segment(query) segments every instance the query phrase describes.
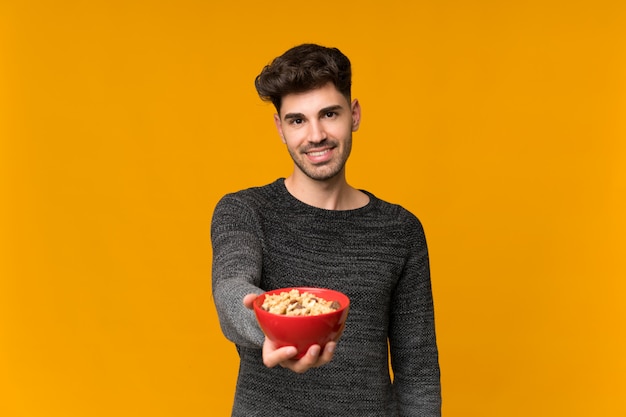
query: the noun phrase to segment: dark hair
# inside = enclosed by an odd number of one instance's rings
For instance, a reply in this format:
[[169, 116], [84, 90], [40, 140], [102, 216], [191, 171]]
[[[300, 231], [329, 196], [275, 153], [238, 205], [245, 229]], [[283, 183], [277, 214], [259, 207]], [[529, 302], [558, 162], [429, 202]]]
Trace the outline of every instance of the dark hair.
[[321, 87], [329, 82], [333, 83], [337, 89], [341, 93], [350, 101], [351, 93], [351, 62], [338, 48], [330, 48], [314, 44], [303, 44], [290, 49], [267, 65], [255, 79], [255, 86], [261, 99], [265, 101], [271, 101], [279, 113], [283, 96], [292, 93], [298, 93]]

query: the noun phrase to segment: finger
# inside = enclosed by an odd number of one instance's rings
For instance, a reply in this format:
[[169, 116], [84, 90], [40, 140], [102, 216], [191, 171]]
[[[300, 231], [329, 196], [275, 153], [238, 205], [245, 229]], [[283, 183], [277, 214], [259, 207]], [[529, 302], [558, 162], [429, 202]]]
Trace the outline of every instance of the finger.
[[297, 353], [297, 349], [292, 346], [286, 346], [281, 348], [277, 348], [268, 338], [264, 341], [262, 353], [264, 365], [270, 368], [274, 367], [279, 364], [283, 365], [288, 363]]
[[289, 363], [283, 365], [286, 367], [297, 373], [303, 373], [312, 368], [318, 366], [318, 362], [321, 349], [319, 345], [312, 345], [307, 351], [307, 353], [300, 359], [296, 361], [292, 361]]
[[335, 350], [337, 343], [332, 341], [327, 343], [324, 349], [317, 362], [316, 366], [321, 366], [326, 364], [330, 362], [332, 359], [334, 355]]
[[255, 299], [256, 299], [258, 295], [253, 293], [244, 296], [243, 301], [244, 306], [249, 309], [253, 309], [253, 303]]

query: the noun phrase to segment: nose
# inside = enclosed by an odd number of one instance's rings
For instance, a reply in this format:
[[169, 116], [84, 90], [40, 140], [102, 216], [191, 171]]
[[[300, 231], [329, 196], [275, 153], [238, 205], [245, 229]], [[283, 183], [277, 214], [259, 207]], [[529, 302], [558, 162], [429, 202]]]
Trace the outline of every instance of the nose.
[[316, 143], [322, 142], [323, 140], [327, 139], [327, 134], [325, 130], [323, 125], [319, 121], [315, 121], [310, 123], [309, 142]]

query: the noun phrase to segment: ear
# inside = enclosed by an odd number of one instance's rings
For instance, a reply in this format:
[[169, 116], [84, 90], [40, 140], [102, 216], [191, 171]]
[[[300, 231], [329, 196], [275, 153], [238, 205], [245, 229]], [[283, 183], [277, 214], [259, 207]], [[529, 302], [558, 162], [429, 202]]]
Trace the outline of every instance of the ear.
[[282, 122], [280, 118], [279, 114], [274, 114], [274, 121], [275, 125], [283, 143], [286, 143], [282, 129]]
[[355, 132], [357, 131], [360, 125], [361, 117], [361, 107], [359, 102], [358, 99], [354, 99], [351, 104], [352, 120], [352, 131]]

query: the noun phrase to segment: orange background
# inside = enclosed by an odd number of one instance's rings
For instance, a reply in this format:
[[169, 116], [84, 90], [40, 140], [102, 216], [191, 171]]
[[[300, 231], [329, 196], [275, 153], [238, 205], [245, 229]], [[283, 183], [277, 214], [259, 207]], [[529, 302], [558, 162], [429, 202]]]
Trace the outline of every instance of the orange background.
[[274, 130], [271, 106], [257, 99], [252, 80], [267, 61], [295, 44], [311, 41], [340, 47], [354, 62], [354, 94], [363, 106], [363, 120], [348, 169], [350, 183], [410, 209], [422, 219], [429, 239], [446, 416], [626, 416], [626, 217], [626, 4], [622, 1], [350, 1], [333, 3], [169, 1], [14, 1], [0, 4], [0, 415], [10, 417], [229, 416], [237, 367], [236, 349], [221, 336], [210, 293], [211, 254], [209, 228], [213, 206], [224, 193], [272, 181], [291, 172], [290, 160]]

